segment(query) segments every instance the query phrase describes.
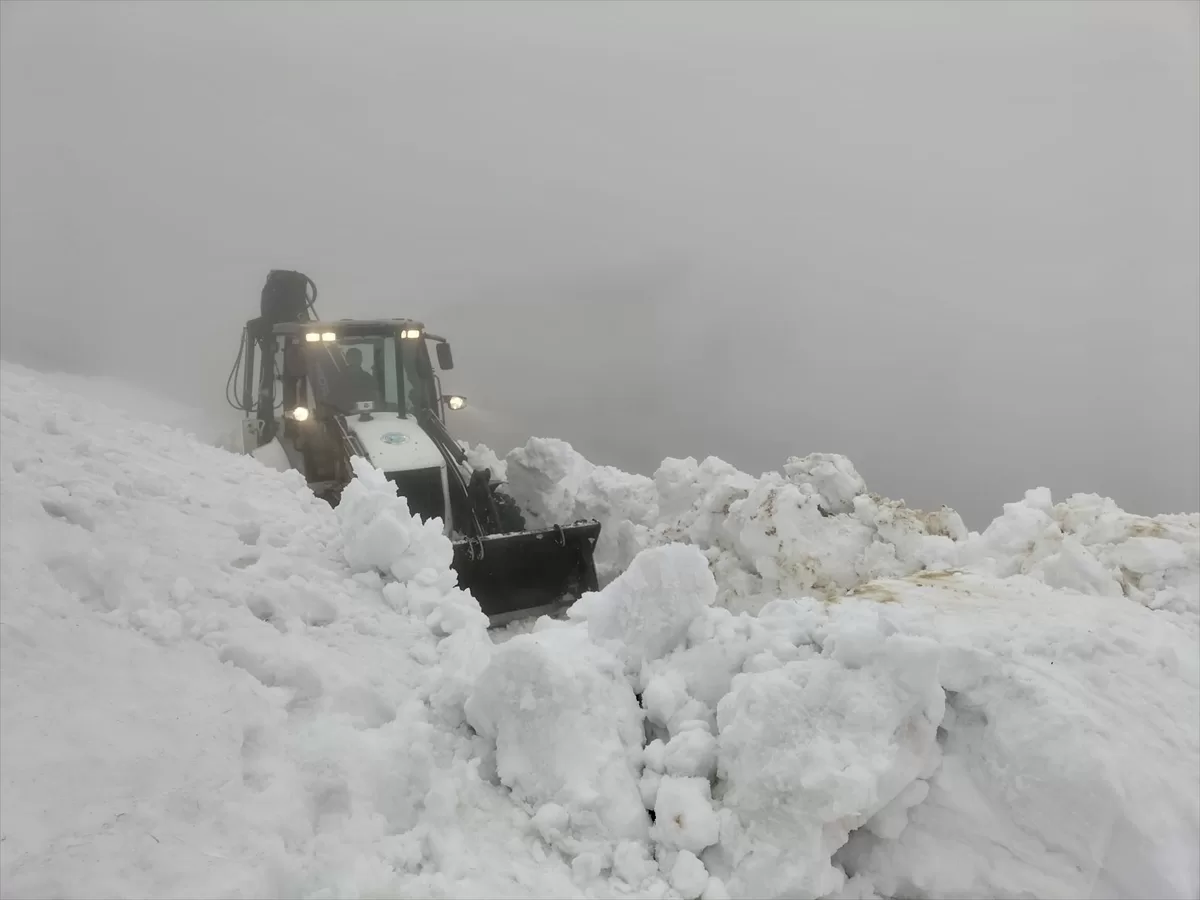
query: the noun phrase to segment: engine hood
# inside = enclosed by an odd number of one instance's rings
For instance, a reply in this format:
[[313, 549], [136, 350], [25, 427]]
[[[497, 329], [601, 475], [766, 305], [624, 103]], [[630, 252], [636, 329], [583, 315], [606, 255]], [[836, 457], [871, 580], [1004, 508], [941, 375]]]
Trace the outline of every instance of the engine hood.
[[403, 471], [433, 467], [445, 468], [445, 460], [436, 445], [413, 417], [406, 418], [390, 413], [373, 413], [370, 420], [363, 421], [356, 415], [346, 416], [346, 425], [358, 438], [374, 466], [384, 472]]

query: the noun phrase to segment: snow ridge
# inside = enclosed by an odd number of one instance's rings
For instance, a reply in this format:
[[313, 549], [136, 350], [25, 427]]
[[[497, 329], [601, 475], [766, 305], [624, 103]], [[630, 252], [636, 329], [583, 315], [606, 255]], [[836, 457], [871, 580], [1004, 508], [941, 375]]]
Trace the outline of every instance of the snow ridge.
[[1003, 513], [982, 533], [968, 532], [959, 515], [948, 507], [925, 513], [871, 492], [848, 458], [824, 453], [789, 458], [780, 471], [753, 477], [714, 457], [665, 460], [651, 479], [592, 464], [563, 441], [536, 438], [508, 454], [509, 491], [538, 524], [565, 524], [580, 518], [599, 518], [605, 531], [597, 551], [598, 569], [611, 579], [645, 548], [673, 542], [689, 543], [703, 551], [718, 582], [721, 606], [753, 613], [775, 597], [817, 596], [833, 600], [875, 579], [969, 568], [1003, 577], [1024, 573], [1054, 587], [1090, 595], [1125, 596], [1154, 609], [1172, 612], [1186, 628], [1200, 618], [1200, 514], [1143, 516], [1123, 512], [1111, 499], [1081, 493], [1055, 504], [1046, 488], [1028, 491], [1022, 501], [1005, 505]]

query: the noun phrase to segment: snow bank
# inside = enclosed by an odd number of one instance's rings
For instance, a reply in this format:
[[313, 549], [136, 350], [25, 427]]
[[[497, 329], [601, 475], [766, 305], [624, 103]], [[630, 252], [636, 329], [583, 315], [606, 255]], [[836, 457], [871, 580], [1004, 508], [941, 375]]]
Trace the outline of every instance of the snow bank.
[[841, 858], [848, 872], [866, 875], [883, 895], [918, 892], [936, 896], [1103, 896], [1188, 897], [1200, 891], [1199, 697], [1200, 670], [1195, 639], [1173, 621], [1119, 598], [1090, 597], [1050, 589], [1032, 579], [1017, 577], [1003, 583], [974, 573], [886, 584], [901, 608], [886, 605], [888, 621], [906, 633], [936, 639], [941, 647], [938, 677], [948, 700], [938, 739], [944, 759], [907, 818], [857, 833]]

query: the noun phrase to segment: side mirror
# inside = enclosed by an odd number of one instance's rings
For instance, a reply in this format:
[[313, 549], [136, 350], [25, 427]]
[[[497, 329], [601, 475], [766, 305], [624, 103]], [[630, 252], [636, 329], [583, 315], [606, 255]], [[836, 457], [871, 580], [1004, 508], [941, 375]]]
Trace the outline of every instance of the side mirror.
[[436, 346], [436, 351], [439, 367], [443, 370], [450, 370], [454, 367], [452, 351], [448, 342], [438, 342]]

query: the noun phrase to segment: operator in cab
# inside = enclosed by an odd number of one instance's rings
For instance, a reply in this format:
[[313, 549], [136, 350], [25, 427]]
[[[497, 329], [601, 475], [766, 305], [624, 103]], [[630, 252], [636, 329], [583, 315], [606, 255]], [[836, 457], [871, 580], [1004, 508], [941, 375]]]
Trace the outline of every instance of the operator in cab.
[[353, 347], [345, 351], [345, 358], [348, 364], [346, 376], [350, 386], [355, 402], [370, 401], [378, 403], [380, 399], [379, 387], [374, 377], [363, 368], [363, 356], [360, 349]]

